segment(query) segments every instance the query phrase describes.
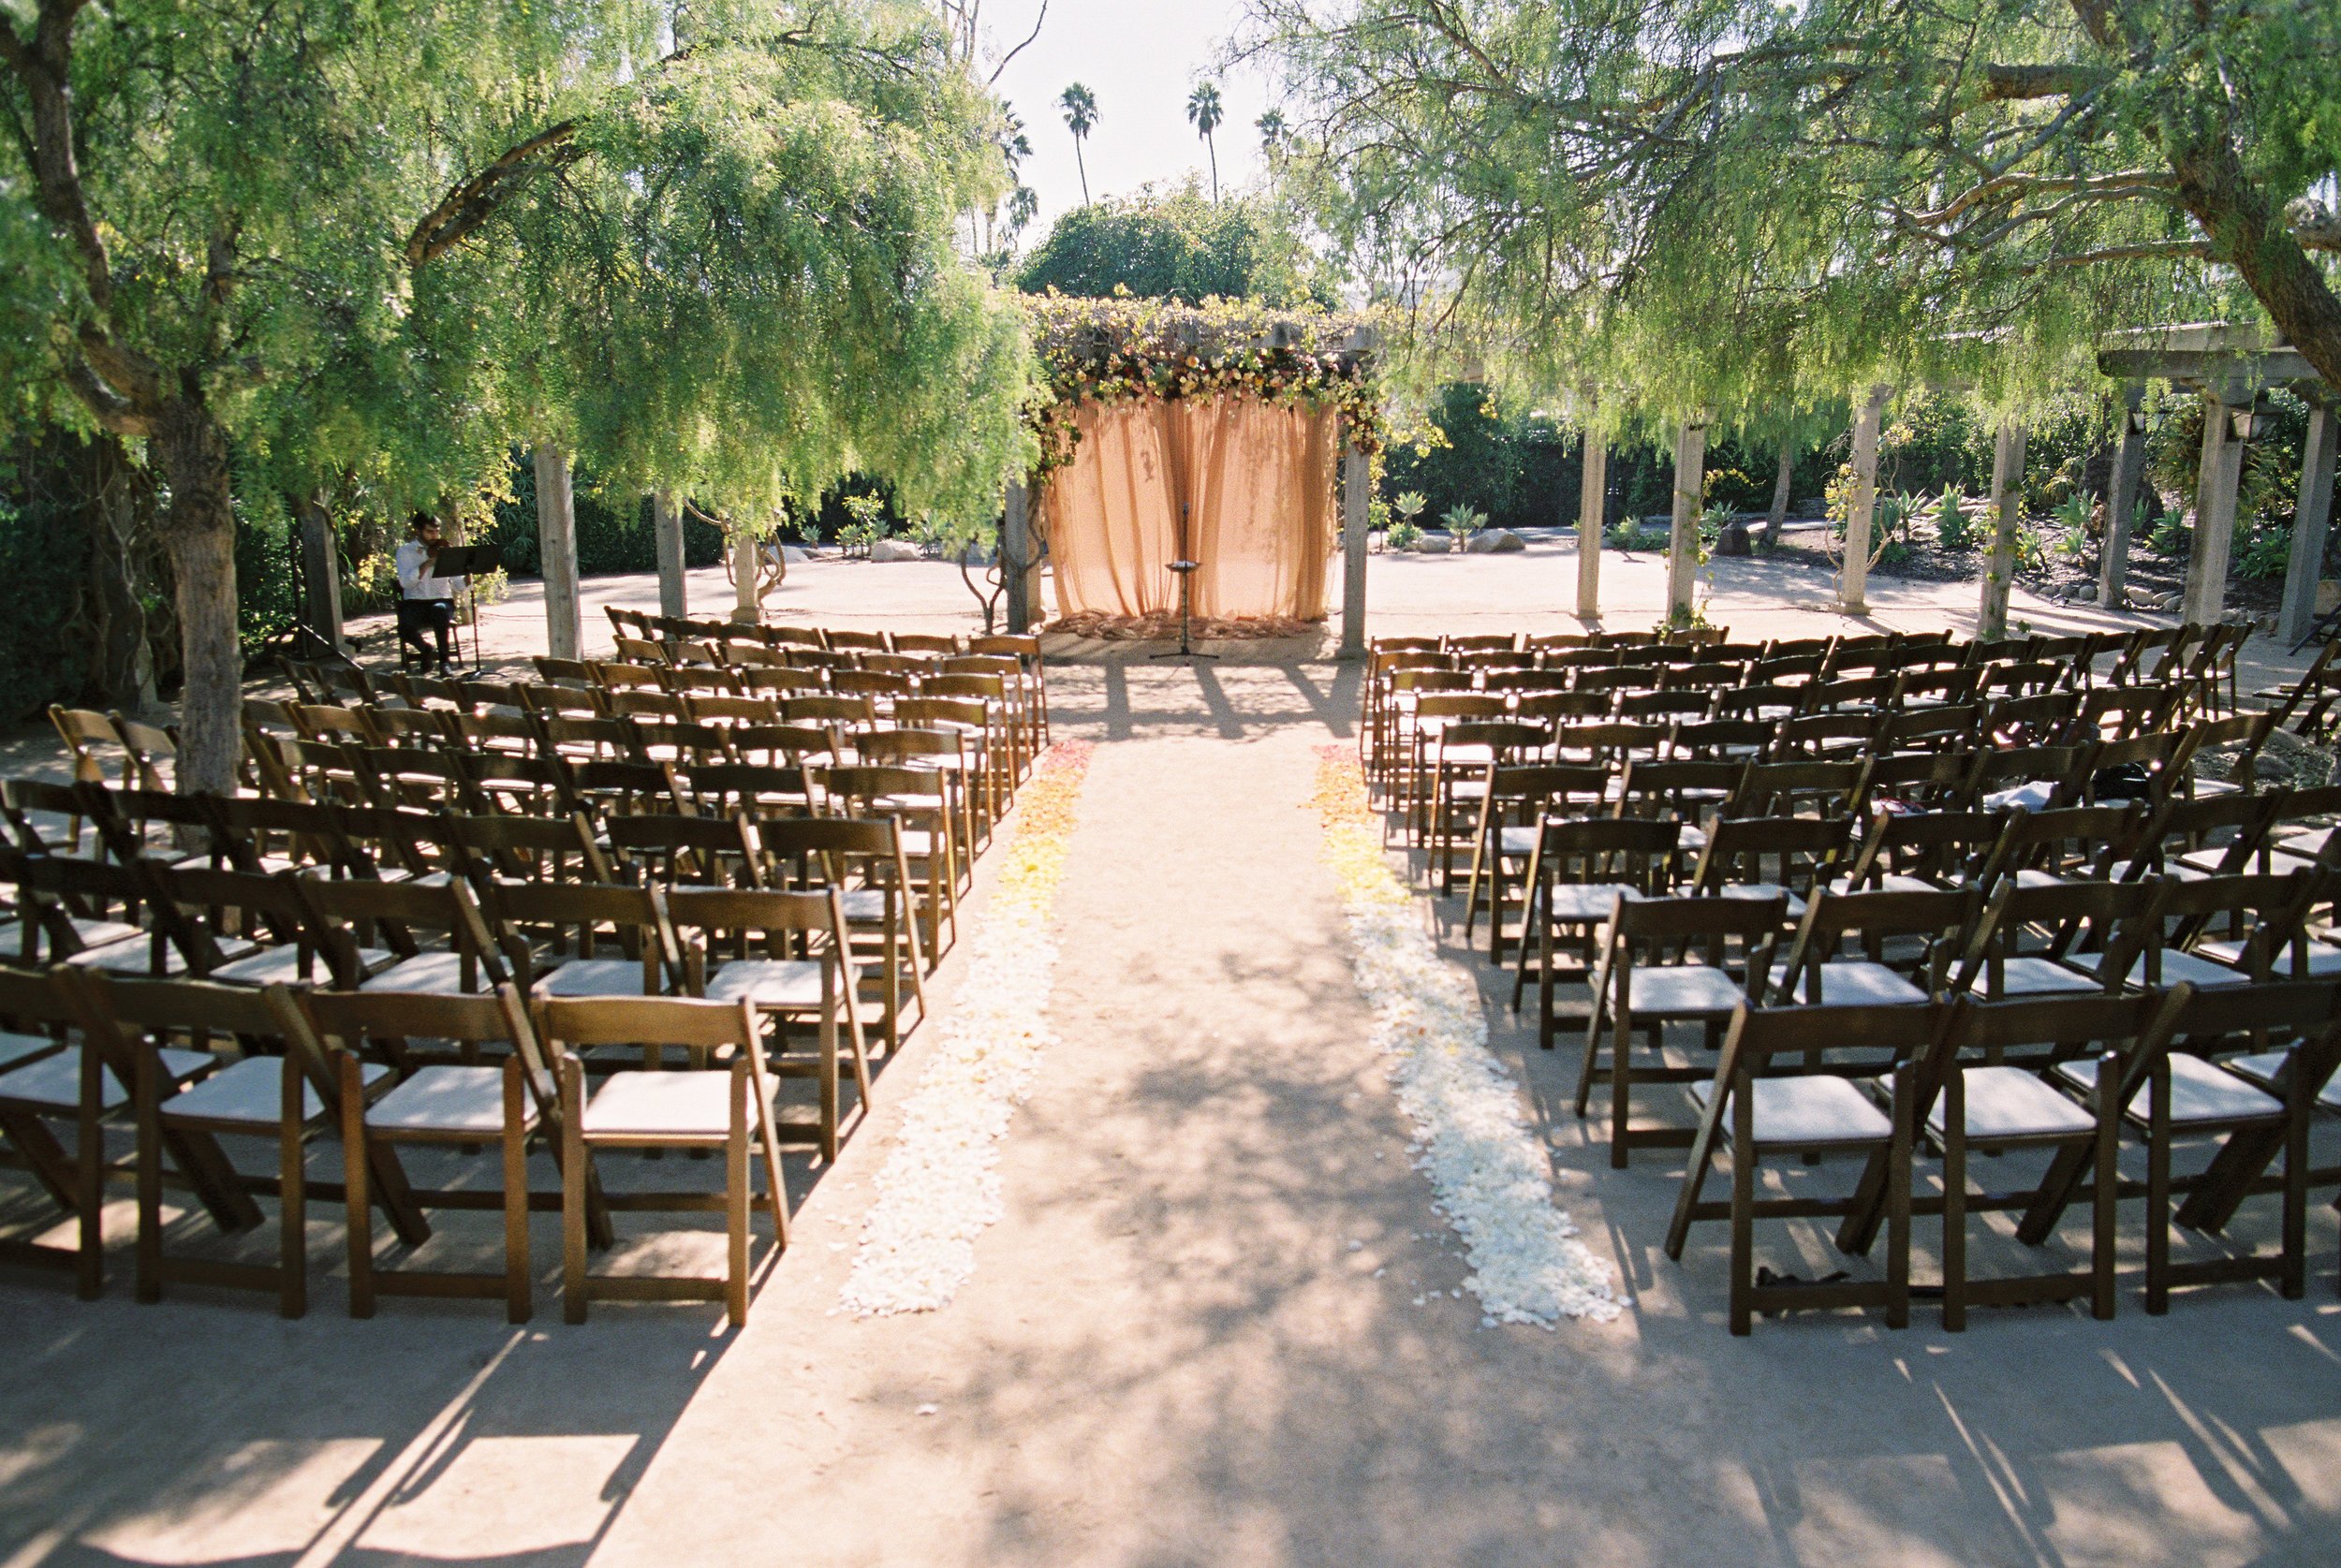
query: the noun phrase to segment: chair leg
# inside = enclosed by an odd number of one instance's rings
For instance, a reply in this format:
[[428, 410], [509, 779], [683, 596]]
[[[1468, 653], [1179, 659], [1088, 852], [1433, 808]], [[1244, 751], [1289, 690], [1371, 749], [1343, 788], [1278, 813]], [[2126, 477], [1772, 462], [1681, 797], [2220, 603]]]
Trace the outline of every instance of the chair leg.
[[749, 1194], [747, 1127], [748, 1071], [745, 1062], [734, 1062], [730, 1082], [730, 1113], [726, 1146], [726, 1208], [728, 1237], [727, 1316], [732, 1328], [744, 1327], [748, 1312]]
[[835, 998], [825, 998], [817, 1032], [817, 1042], [819, 1061], [817, 1081], [820, 1126], [820, 1146], [824, 1159], [833, 1163], [837, 1156], [841, 1093]]
[[518, 1057], [506, 1061], [503, 1088], [504, 1134], [503, 1157], [506, 1274], [508, 1322], [518, 1325], [528, 1322], [533, 1314], [530, 1260], [529, 1211], [523, 1092]]
[[134, 1069], [137, 1122], [136, 1181], [138, 1222], [135, 1266], [135, 1293], [137, 1300], [151, 1303], [161, 1299], [161, 1180], [162, 1136], [159, 1111], [159, 1064], [154, 1050], [140, 1048]]
[[2308, 1202], [2309, 1126], [2310, 1108], [2303, 1090], [2296, 1084], [2289, 1090], [2287, 1098], [2297, 1103], [2289, 1106], [2282, 1199], [2280, 1291], [2287, 1299], [2302, 1299], [2305, 1295], [2305, 1230]]
[[284, 1065], [285, 1102], [280, 1127], [280, 1313], [289, 1320], [305, 1315], [306, 1289], [305, 1145], [303, 1138], [303, 1087], [297, 1062], [288, 1055]]
[[77, 1295], [83, 1300], [96, 1300], [103, 1293], [104, 1247], [102, 1220], [105, 1153], [99, 1116], [103, 1065], [98, 1052], [85, 1045], [81, 1057], [73, 1180], [75, 1200]]
[[2160, 1063], [2151, 1089], [2146, 1208], [2147, 1312], [2151, 1315], [2164, 1315], [2168, 1311], [2171, 1197], [2169, 1101], [2170, 1084], [2168, 1066]]
[[560, 1062], [561, 1086], [564, 1259], [564, 1316], [569, 1324], [583, 1324], [587, 1314], [585, 1192], [586, 1152], [581, 1131], [583, 1101], [582, 1064], [570, 1058]]
[[1730, 1264], [1730, 1333], [1743, 1338], [1752, 1334], [1752, 1297], [1753, 1282], [1752, 1230], [1755, 1180], [1752, 1103], [1744, 1083], [1733, 1088]]
[[[2095, 1190], [2092, 1206], [2092, 1309], [2095, 1318], [2104, 1322], [2116, 1316], [2115, 1257], [2117, 1244], [2119, 1117], [2100, 1112], [2095, 1150]], [[2107, 1053], [2111, 1061], [2100, 1063], [2098, 1083], [2110, 1085], [2118, 1081], [2118, 1055]]]
[[350, 1052], [336, 1052], [340, 1082], [341, 1137], [343, 1146], [346, 1191], [349, 1316], [361, 1319], [374, 1317], [376, 1309], [373, 1268], [372, 1202], [362, 1080], [357, 1060]]
[[1961, 1332], [1966, 1327], [1966, 1155], [1963, 1106], [1952, 1103], [1949, 1083], [1960, 1077], [1954, 1069], [1945, 1085], [1944, 1209], [1942, 1224], [1943, 1326], [1947, 1332]]

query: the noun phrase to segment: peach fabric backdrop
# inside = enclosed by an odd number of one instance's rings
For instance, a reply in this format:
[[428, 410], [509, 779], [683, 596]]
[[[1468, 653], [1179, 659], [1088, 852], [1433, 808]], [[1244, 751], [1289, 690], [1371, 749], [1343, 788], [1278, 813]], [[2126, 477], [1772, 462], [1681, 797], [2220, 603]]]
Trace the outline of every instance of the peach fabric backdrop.
[[1193, 612], [1202, 619], [1321, 618], [1326, 614], [1326, 564], [1335, 544], [1336, 416], [1274, 406], [1248, 397], [1137, 402], [1104, 408], [1087, 403], [1077, 414], [1081, 437], [1073, 462], [1052, 476], [1041, 498], [1060, 613], [1137, 616], [1178, 611], [1178, 582], [1167, 564], [1180, 556], [1180, 504], [1191, 507], [1187, 549], [1202, 567], [1193, 575]]

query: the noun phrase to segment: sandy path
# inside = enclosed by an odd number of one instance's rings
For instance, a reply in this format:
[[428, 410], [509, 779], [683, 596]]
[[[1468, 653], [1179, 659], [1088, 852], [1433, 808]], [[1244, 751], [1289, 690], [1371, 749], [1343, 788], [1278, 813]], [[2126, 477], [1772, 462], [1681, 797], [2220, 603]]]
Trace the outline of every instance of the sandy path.
[[[1658, 1158], [1619, 1175], [1559, 1100], [1572, 1053], [1539, 1054], [1498, 1008], [1491, 1024], [1553, 1149], [1558, 1192], [1630, 1297], [1619, 1323], [1481, 1331], [1459, 1250], [1436, 1221], [1373, 1057], [1309, 801], [1317, 744], [1347, 738], [1356, 675], [1332, 667], [1064, 666], [1053, 680], [1062, 728], [1097, 741], [1060, 894], [1053, 1049], [1001, 1150], [1007, 1215], [979, 1241], [976, 1275], [943, 1312], [865, 1323], [832, 1312], [920, 1045], [880, 1078], [881, 1108], [805, 1198], [789, 1254], [768, 1273], [744, 1334], [692, 1308], [601, 1309], [584, 1330], [563, 1327], [550, 1289], [524, 1331], [468, 1308], [401, 1301], [353, 1324], [324, 1280], [308, 1320], [282, 1325], [251, 1299], [182, 1291], [162, 1308], [74, 1303], [47, 1282], [10, 1282], [0, 1297], [0, 1549], [8, 1566], [236, 1563], [273, 1568], [466, 1561], [497, 1568], [1250, 1564], [2289, 1564], [2328, 1563], [2341, 1523], [2341, 1309], [2333, 1302], [2334, 1215], [2319, 1206], [2309, 1302], [2234, 1288], [2184, 1297], [2168, 1319], [2145, 1318], [2127, 1255], [2122, 1318], [2099, 1325], [2059, 1310], [1983, 1312], [1965, 1336], [1944, 1336], [1927, 1308], [1899, 1335], [1860, 1313], [1762, 1324], [1749, 1341], [1725, 1335], [1721, 1226], [1704, 1226], [1680, 1266], [1658, 1250], [1676, 1178]], [[1775, 1265], [1834, 1265], [1812, 1234], [1774, 1227], [1759, 1243]], [[937, 977], [937, 1009], [950, 1007], [964, 950]]]

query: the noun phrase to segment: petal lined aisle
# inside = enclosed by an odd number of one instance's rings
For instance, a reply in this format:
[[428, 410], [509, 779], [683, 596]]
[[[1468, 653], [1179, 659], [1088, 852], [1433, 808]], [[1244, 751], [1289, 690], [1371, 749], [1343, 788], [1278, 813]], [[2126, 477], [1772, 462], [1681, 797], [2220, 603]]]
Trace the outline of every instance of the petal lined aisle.
[[1465, 1282], [1491, 1321], [1553, 1326], [1563, 1316], [1607, 1321], [1619, 1315], [1610, 1268], [1581, 1241], [1568, 1212], [1556, 1207], [1546, 1158], [1519, 1106], [1517, 1085], [1490, 1047], [1478, 988], [1467, 975], [1440, 957], [1422, 928], [1412, 897], [1389, 866], [1352, 749], [1332, 744], [1320, 748], [1315, 801], [1347, 918], [1358, 983], [1375, 1011], [1374, 1043], [1390, 1063], [1391, 1089], [1414, 1128], [1416, 1166], [1427, 1174], [1437, 1195], [1434, 1206], [1464, 1238], [1472, 1272]]
[[1091, 750], [1087, 742], [1058, 744], [1043, 760], [1018, 802], [1015, 838], [1007, 847], [994, 896], [973, 936], [970, 973], [911, 1099], [876, 1181], [878, 1196], [866, 1217], [852, 1268], [841, 1290], [840, 1307], [862, 1317], [940, 1309], [975, 1270], [974, 1240], [1002, 1215], [997, 1147], [1054, 1036], [1042, 1022], [1058, 953], [1051, 920]]

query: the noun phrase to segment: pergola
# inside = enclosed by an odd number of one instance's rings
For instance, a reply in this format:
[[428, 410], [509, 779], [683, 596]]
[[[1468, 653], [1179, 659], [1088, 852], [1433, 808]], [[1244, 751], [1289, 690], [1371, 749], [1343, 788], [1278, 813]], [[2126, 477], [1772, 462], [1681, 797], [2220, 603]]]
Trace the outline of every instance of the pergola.
[[[1044, 447], [1053, 440], [1047, 425], [1084, 398], [1182, 395], [1170, 389], [1183, 363], [1204, 384], [1199, 396], [1216, 388], [1241, 389], [1227, 379], [1239, 366], [1274, 383], [1294, 354], [1310, 355], [1332, 370], [1331, 379], [1371, 389], [1380, 334], [1370, 322], [1334, 312], [1265, 310], [1237, 302], [1209, 302], [1200, 309], [1170, 301], [1049, 298], [1029, 301], [1036, 347], [1049, 370], [1057, 403], [1041, 417]], [[1344, 547], [1342, 657], [1362, 657], [1365, 648], [1366, 575], [1371, 463], [1356, 431], [1354, 412], [1342, 452], [1339, 504]], [[1034, 537], [1032, 482], [1008, 486], [1000, 537], [1008, 626], [1021, 633], [1036, 621], [1039, 551]], [[1160, 374], [1166, 356], [1175, 362], [1170, 377]]]
[[2143, 459], [2143, 421], [2137, 412], [2145, 379], [2165, 379], [2201, 393], [2206, 406], [2194, 531], [2185, 590], [2184, 619], [2202, 623], [2216, 623], [2222, 614], [2245, 447], [2254, 435], [2261, 392], [2285, 386], [2311, 404], [2295, 524], [2277, 627], [2278, 638], [2294, 641], [2305, 633], [2313, 617], [2334, 493], [2337, 437], [2341, 437], [2332, 389], [2298, 352], [2254, 325], [2210, 323], [2157, 327], [2113, 333], [2100, 340], [2099, 371], [2123, 381], [2128, 410], [2111, 483], [2100, 593], [2109, 606], [2120, 602], [2137, 484]]

